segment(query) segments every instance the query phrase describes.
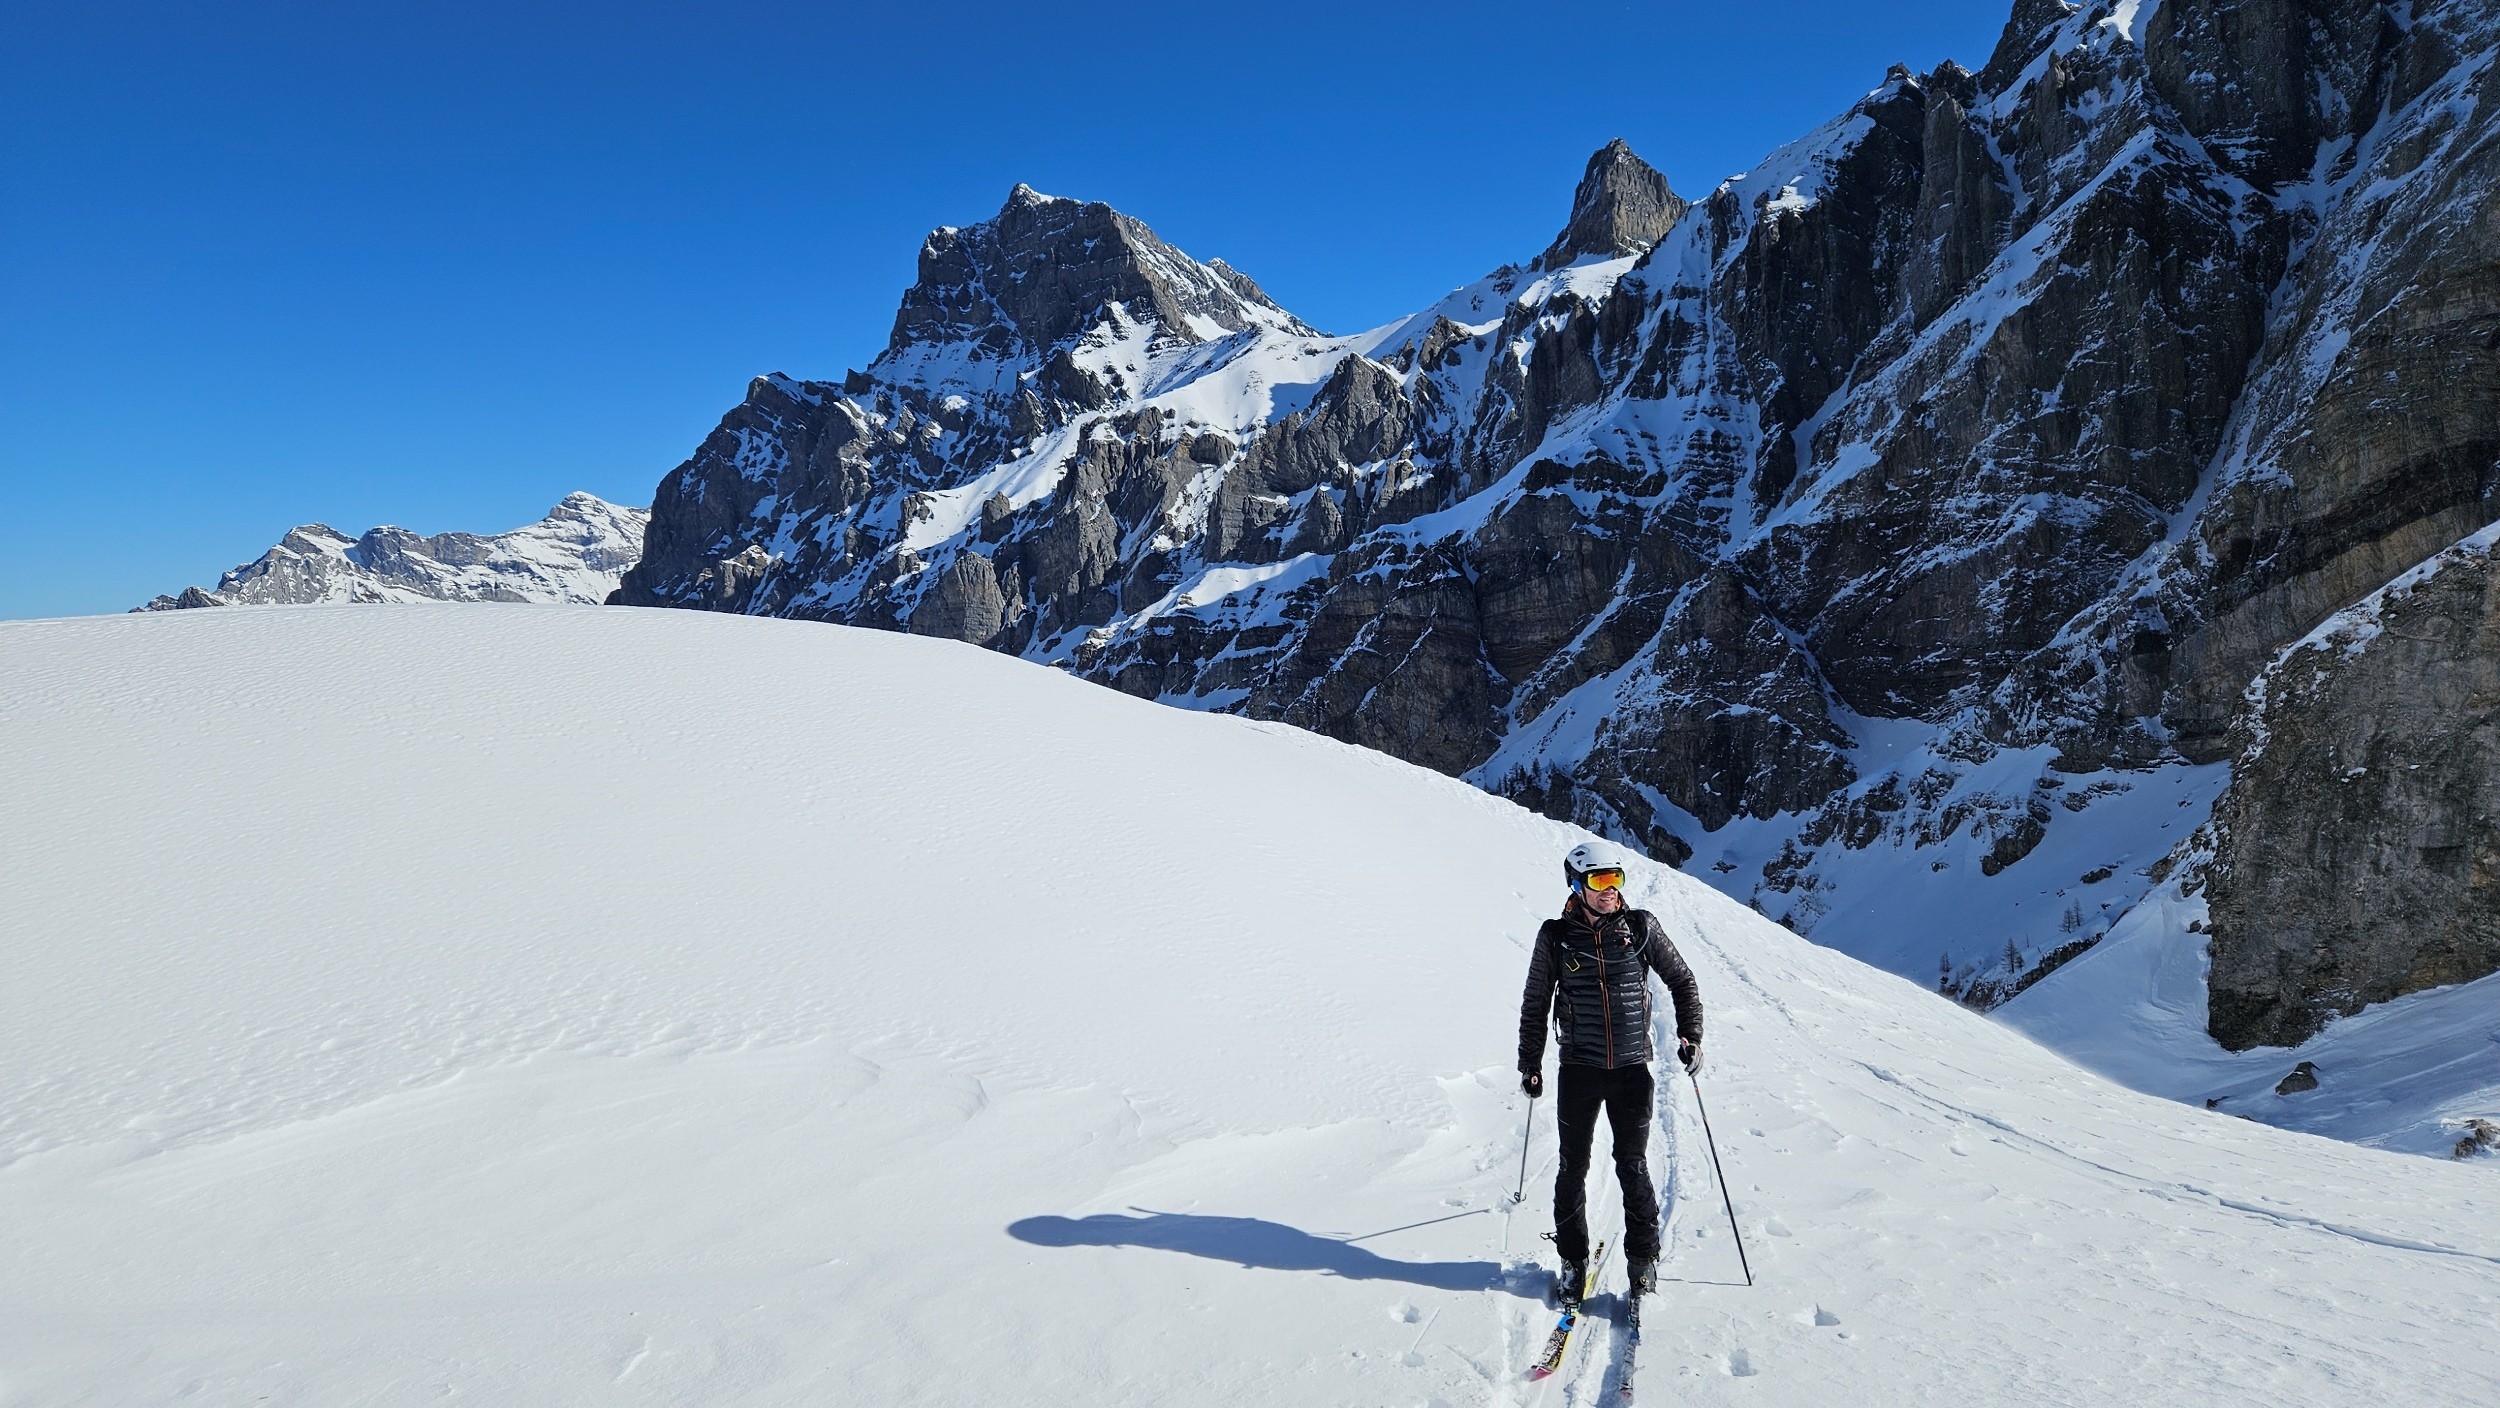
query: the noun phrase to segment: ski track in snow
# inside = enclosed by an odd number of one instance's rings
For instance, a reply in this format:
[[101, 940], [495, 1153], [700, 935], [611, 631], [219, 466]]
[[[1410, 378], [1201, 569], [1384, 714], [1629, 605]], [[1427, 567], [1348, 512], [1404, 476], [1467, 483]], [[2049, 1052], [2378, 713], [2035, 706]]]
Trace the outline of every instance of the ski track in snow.
[[[1525, 1205], [1507, 1214], [1527, 1111], [1510, 1070], [1519, 978], [1573, 832], [1452, 780], [1280, 726], [1167, 709], [945, 641], [744, 618], [556, 607], [269, 608], [0, 626], [0, 848], [13, 859], [0, 910], [0, 1114], [0, 1403], [400, 1403], [455, 1396], [521, 1403], [1602, 1404], [1620, 1381], [1621, 1212], [1601, 1130], [1591, 1172], [1593, 1227], [1619, 1244], [1571, 1371], [1537, 1387], [1521, 1376], [1545, 1329], [1554, 1108], [1537, 1109]], [[2378, 1152], [2131, 1093], [1927, 992], [1796, 938], [1694, 881], [1659, 869], [1635, 885], [1698, 971], [1708, 1009], [1706, 1091], [1757, 1285], [1744, 1287], [1686, 1080], [1663, 1062], [1652, 1149], [1669, 1246], [1642, 1347], [1643, 1398], [1677, 1404], [1975, 1404], [2479, 1402], [2500, 1371], [2500, 1188], [2489, 1169]]]

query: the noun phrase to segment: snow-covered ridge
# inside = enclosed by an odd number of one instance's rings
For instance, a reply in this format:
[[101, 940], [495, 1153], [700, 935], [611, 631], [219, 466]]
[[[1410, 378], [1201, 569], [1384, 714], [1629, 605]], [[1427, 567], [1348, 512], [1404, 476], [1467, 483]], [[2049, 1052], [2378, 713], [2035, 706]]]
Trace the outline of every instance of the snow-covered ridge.
[[430, 600], [594, 604], [605, 601], [641, 554], [650, 514], [577, 491], [563, 499], [541, 521], [499, 534], [445, 533], [426, 537], [392, 526], [377, 527], [353, 538], [318, 522], [293, 529], [260, 558], [224, 574], [213, 591], [190, 586], [178, 595], [161, 595], [135, 610], [152, 611], [234, 605], [413, 602]]
[[[477, 1399], [535, 1404], [1523, 1404], [1522, 1368], [1551, 1321], [1534, 1265], [1550, 1208], [1552, 1106], [1536, 1111], [1526, 1207], [1507, 1214], [1526, 1113], [1510, 1069], [1526, 942], [1558, 901], [1557, 858], [1579, 833], [1439, 775], [1289, 728], [1158, 707], [948, 641], [698, 613], [414, 606], [383, 613], [319, 607], [0, 624], [0, 849], [0, 1069], [25, 1075], [0, 1086], [0, 1390], [11, 1404]], [[1686, 876], [1646, 866], [1633, 885], [1695, 967], [1707, 1007], [1705, 1090], [1756, 1285], [1742, 1285], [1690, 1087], [1662, 1081], [1653, 1157], [1669, 1204], [1666, 1278], [1647, 1318], [1642, 1382], [1677, 1404], [1824, 1405], [1838, 1383], [1869, 1404], [2477, 1404], [2500, 1374], [2500, 1185], [2483, 1170], [2317, 1140], [2119, 1089], [1990, 1021], [1777, 928]], [[1601, 1315], [1563, 1401], [1609, 1403], [1623, 1345]]]

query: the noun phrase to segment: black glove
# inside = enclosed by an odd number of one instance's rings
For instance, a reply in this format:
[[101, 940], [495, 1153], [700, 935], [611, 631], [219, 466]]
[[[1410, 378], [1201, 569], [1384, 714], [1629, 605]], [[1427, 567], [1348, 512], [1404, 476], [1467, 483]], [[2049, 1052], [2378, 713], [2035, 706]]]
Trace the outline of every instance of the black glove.
[[1679, 1041], [1678, 1058], [1689, 1075], [1697, 1075], [1703, 1064], [1702, 1048], [1696, 1043], [1688, 1041]]
[[1541, 1096], [1543, 1088], [1543, 1080], [1540, 1072], [1522, 1072], [1521, 1087], [1526, 1095], [1533, 1100]]

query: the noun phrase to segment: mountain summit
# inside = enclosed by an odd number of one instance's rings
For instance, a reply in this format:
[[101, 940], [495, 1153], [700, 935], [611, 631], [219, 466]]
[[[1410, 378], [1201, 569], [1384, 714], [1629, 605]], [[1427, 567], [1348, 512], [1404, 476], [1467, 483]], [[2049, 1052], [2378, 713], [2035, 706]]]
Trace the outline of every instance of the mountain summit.
[[1592, 155], [1575, 193], [1568, 225], [1537, 261], [1538, 268], [1560, 268], [1584, 257], [1609, 258], [1647, 253], [1682, 217], [1691, 204], [1673, 191], [1665, 177], [1635, 154], [1619, 137]]
[[914, 350], [936, 345], [956, 345], [997, 359], [1046, 352], [1095, 324], [1116, 306], [1135, 322], [1154, 324], [1166, 339], [1195, 343], [1265, 325], [1309, 332], [1248, 279], [1218, 261], [1202, 265], [1159, 239], [1146, 225], [1103, 204], [1044, 195], [1018, 183], [994, 218], [967, 228], [939, 228], [926, 238], [919, 254], [918, 277], [896, 312], [887, 361], [907, 359]]

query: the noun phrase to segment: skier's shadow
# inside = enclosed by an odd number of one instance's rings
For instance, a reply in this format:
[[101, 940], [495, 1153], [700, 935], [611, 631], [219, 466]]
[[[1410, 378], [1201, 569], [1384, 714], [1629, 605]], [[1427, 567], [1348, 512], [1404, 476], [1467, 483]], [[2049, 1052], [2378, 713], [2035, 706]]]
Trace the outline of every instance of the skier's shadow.
[[1133, 1246], [1175, 1251], [1252, 1268], [1319, 1272], [1353, 1280], [1393, 1281], [1449, 1291], [1498, 1290], [1533, 1300], [1542, 1296], [1543, 1282], [1534, 1276], [1514, 1277], [1495, 1261], [1408, 1262], [1382, 1256], [1344, 1240], [1311, 1234], [1286, 1225], [1261, 1219], [1157, 1212], [1136, 1208], [1134, 1215], [1101, 1214], [1079, 1219], [1054, 1216], [1029, 1217], [1011, 1224], [1006, 1231], [1020, 1241], [1043, 1246]]

